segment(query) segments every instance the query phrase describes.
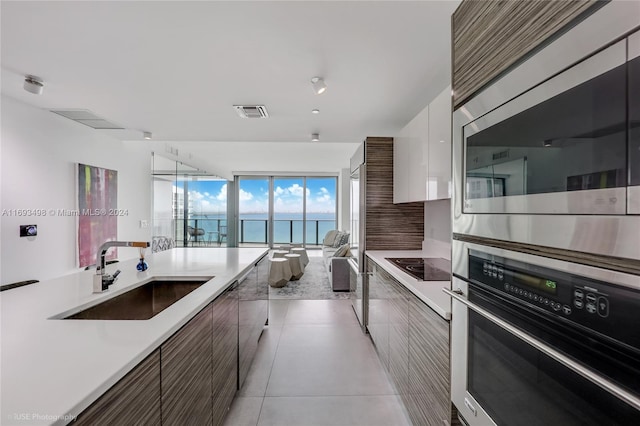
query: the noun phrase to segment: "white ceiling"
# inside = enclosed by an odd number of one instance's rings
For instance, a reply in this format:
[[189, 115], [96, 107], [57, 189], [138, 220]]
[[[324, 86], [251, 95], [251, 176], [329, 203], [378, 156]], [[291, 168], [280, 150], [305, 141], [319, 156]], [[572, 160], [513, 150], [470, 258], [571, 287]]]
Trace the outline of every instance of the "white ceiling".
[[[125, 132], [107, 131], [124, 140], [142, 140], [142, 131], [153, 132], [153, 144], [176, 146], [199, 160], [201, 165], [222, 175], [231, 170], [282, 170], [292, 163], [286, 152], [303, 153], [344, 157], [334, 165], [320, 161], [294, 163], [311, 171], [335, 171], [347, 165], [355, 146], [367, 136], [393, 136], [450, 82], [450, 17], [460, 1], [200, 1], [192, 2], [170, 1], [1, 2], [1, 37], [2, 94], [41, 108], [86, 109], [129, 130]], [[234, 110], [233, 104], [266, 104], [271, 117], [267, 119], [240, 119]], [[21, 89], [25, 74], [40, 76], [45, 81], [44, 93], [38, 97]], [[314, 76], [323, 76], [329, 88], [322, 96], [313, 94], [310, 79]], [[310, 134], [320, 133], [321, 142], [310, 143]], [[265, 152], [274, 152], [273, 159], [265, 158]], [[319, 115], [310, 114], [313, 108], [321, 109]], [[301, 147], [286, 146], [293, 141]]]

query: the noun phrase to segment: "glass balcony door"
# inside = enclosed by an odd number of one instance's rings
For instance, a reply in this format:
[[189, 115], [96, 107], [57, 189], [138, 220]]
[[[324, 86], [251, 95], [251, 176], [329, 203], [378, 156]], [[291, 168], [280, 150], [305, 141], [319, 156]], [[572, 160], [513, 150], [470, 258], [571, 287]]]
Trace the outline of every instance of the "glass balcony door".
[[275, 246], [294, 243], [303, 244], [304, 240], [305, 195], [308, 190], [305, 187], [304, 178], [274, 178], [273, 183], [273, 240]]
[[337, 229], [337, 204], [336, 200], [337, 186], [337, 179], [334, 177], [306, 177], [306, 213], [305, 217], [306, 231], [305, 233], [306, 237], [305, 242], [307, 246], [322, 245], [322, 241], [327, 232], [333, 229]]
[[327, 231], [337, 228], [337, 204], [336, 199], [337, 177], [314, 177], [240, 176], [236, 179], [238, 207], [238, 242], [240, 246], [260, 246], [277, 247], [281, 245], [300, 244], [307, 246], [319, 245]]
[[172, 246], [184, 247], [189, 246], [216, 246], [226, 245], [227, 211], [227, 181], [216, 176], [208, 174], [187, 165], [159, 156], [154, 153], [152, 159], [153, 181], [153, 230], [154, 250], [157, 249], [156, 244], [162, 240], [165, 248]]
[[269, 177], [243, 177], [237, 178], [238, 222], [238, 241], [240, 246], [270, 246], [270, 203], [271, 183]]

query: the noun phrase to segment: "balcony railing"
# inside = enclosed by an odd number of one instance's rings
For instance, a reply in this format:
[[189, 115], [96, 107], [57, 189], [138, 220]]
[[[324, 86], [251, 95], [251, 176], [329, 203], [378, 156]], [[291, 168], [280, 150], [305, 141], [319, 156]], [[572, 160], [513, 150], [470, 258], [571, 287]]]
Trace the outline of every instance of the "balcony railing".
[[[197, 219], [176, 219], [176, 234], [175, 239], [178, 246], [199, 245], [221, 245], [226, 243], [227, 219], [213, 219], [199, 218]], [[268, 219], [240, 219], [238, 239], [239, 244], [268, 244]], [[303, 243], [303, 220], [280, 219], [274, 221], [274, 245], [280, 244]], [[306, 221], [306, 245], [321, 245], [325, 234], [329, 231], [336, 228], [336, 220], [310, 219]], [[191, 235], [185, 230], [185, 221], [187, 225], [197, 231]]]

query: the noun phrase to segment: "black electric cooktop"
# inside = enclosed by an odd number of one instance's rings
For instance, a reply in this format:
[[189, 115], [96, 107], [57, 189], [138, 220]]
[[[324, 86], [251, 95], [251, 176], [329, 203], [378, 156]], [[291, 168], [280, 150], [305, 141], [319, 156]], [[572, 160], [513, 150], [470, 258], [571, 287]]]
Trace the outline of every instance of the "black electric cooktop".
[[422, 281], [449, 281], [451, 278], [451, 262], [443, 258], [385, 258], [405, 272]]

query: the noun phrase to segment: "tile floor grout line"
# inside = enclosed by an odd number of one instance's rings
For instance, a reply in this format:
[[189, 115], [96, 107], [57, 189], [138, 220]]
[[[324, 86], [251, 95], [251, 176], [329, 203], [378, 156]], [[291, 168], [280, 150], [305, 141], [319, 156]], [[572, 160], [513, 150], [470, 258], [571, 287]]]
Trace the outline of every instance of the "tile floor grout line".
[[278, 336], [278, 339], [271, 364], [267, 381], [262, 398], [260, 409], [258, 415], [256, 422], [256, 426], [258, 426], [262, 412], [267, 391], [271, 377], [273, 369], [273, 365], [275, 364], [275, 360], [277, 356], [278, 350], [282, 336], [282, 332], [284, 328], [286, 322], [286, 318], [288, 314], [290, 302], [287, 300], [285, 315], [284, 313], [282, 324], [280, 324], [280, 332]]

